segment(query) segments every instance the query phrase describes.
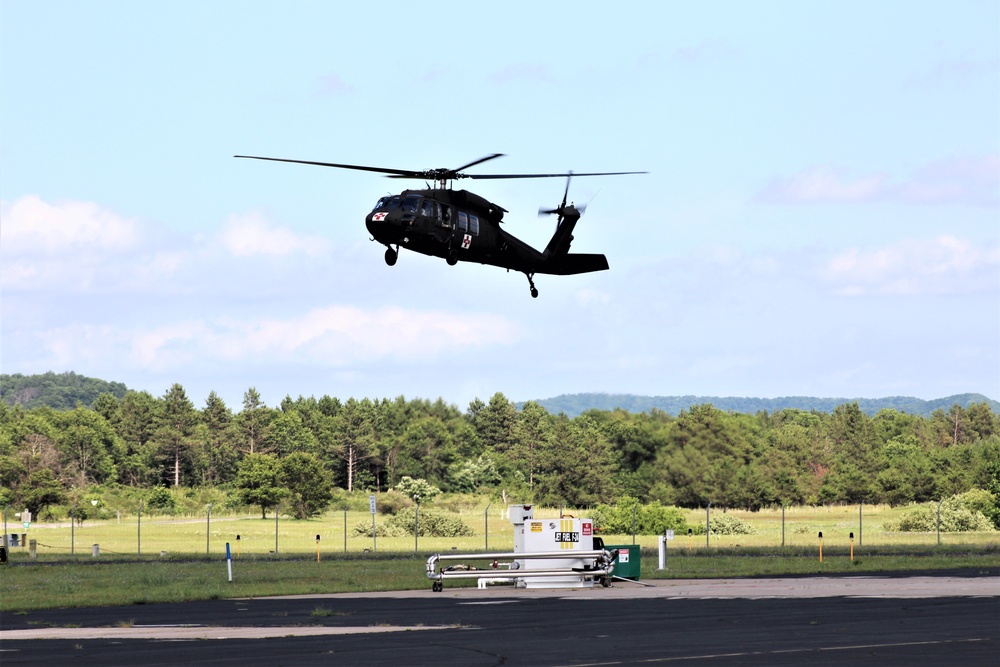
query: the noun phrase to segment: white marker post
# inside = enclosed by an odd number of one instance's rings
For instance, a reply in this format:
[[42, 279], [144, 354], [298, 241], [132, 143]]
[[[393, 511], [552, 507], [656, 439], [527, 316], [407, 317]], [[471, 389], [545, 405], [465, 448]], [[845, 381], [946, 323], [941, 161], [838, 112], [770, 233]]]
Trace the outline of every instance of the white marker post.
[[230, 543], [226, 542], [226, 556], [228, 572], [228, 580], [231, 584], [233, 580], [232, 569], [232, 560], [230, 547]]
[[667, 559], [667, 541], [674, 539], [674, 530], [666, 530], [663, 535], [658, 536], [659, 558], [658, 569], [663, 570], [667, 569], [666, 563]]

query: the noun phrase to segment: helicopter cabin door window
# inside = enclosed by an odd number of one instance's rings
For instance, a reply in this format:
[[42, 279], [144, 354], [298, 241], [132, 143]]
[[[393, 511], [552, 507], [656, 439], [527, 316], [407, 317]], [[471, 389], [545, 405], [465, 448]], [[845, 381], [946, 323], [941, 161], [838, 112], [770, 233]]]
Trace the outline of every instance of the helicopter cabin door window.
[[479, 220], [477, 216], [469, 214], [469, 232], [471, 235], [478, 236], [479, 234]]
[[420, 215], [429, 219], [433, 222], [440, 223], [441, 219], [440, 210], [438, 203], [432, 200], [426, 199], [421, 203], [420, 211]]
[[459, 231], [464, 232], [468, 230], [468, 217], [466, 213], [459, 211], [458, 214], [458, 227]]

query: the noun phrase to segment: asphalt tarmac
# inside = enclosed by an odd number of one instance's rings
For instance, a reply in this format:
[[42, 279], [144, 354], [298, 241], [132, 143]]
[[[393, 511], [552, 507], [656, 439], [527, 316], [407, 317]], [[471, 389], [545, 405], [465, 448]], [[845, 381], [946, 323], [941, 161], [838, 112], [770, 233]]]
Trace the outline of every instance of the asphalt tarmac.
[[1000, 648], [1000, 579], [995, 572], [973, 572], [955, 576], [887, 577], [836, 577], [691, 581], [665, 580], [647, 588], [620, 582], [610, 589], [574, 590], [454, 589], [374, 594], [297, 596], [0, 614], [0, 661], [4, 665], [178, 665], [496, 665], [740, 664], [745, 665], [997, 665]]

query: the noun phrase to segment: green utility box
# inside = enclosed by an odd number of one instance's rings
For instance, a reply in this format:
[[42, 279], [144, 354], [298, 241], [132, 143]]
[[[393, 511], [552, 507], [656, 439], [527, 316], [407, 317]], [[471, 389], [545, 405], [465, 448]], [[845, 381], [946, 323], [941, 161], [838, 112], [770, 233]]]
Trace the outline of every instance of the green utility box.
[[618, 550], [618, 555], [613, 562], [614, 566], [613, 575], [634, 581], [639, 581], [641, 570], [641, 558], [640, 545], [636, 544], [630, 544], [628, 545], [607, 545], [605, 548], [609, 550]]

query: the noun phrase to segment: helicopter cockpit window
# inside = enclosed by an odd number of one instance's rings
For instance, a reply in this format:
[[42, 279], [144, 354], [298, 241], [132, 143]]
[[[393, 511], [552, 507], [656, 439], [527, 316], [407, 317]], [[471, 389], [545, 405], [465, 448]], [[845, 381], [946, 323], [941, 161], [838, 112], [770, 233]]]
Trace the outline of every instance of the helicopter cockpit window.
[[468, 227], [468, 217], [466, 213], [459, 211], [458, 214], [458, 229], [461, 231], [467, 231]]
[[400, 200], [400, 196], [385, 196], [378, 201], [373, 210], [379, 210], [386, 211], [393, 210], [399, 206]]
[[475, 215], [469, 215], [469, 230], [472, 235], [479, 236], [479, 218]]
[[402, 199], [401, 208], [405, 213], [416, 213], [419, 202], [421, 198], [419, 196], [409, 195]]

